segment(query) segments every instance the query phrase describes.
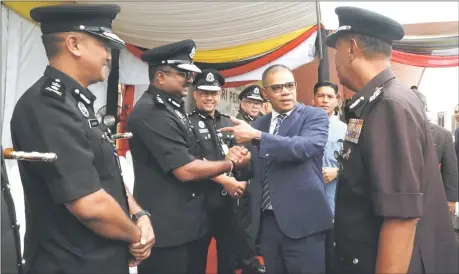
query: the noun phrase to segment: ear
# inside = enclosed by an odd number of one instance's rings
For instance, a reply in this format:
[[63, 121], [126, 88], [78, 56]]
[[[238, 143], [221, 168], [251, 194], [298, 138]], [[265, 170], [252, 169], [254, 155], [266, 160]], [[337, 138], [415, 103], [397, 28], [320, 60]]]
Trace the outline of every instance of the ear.
[[193, 92], [193, 96], [195, 100], [196, 102], [198, 97], [198, 95], [199, 97], [197, 89], [195, 88]]
[[357, 51], [358, 51], [358, 45], [356, 40], [354, 39], [356, 38], [353, 38], [349, 40], [349, 60], [351, 61], [355, 59]]
[[264, 98], [269, 101], [270, 100], [268, 96], [267, 95], [268, 93], [266, 88], [262, 88], [261, 92], [263, 97]]
[[314, 98], [310, 101], [312, 102], [312, 106], [315, 106], [315, 103]]
[[155, 78], [157, 82], [161, 85], [162, 85], [166, 82], [167, 78], [167, 77], [166, 73], [161, 72], [157, 71], [155, 74]]
[[73, 34], [69, 34], [65, 39], [65, 45], [67, 48], [74, 56], [81, 57], [82, 53], [82, 42], [81, 44], [82, 39], [80, 36]]

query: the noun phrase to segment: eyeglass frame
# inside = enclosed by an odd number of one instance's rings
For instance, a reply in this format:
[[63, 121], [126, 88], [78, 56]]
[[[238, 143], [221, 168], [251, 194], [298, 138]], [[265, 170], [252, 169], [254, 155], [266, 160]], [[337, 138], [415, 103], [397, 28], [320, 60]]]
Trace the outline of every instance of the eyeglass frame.
[[[281, 92], [285, 89], [290, 92], [291, 91], [297, 87], [297, 82], [295, 81], [290, 81], [292, 82], [288, 82], [281, 84], [277, 84], [269, 86], [265, 86], [266, 89], [271, 89], [271, 91], [275, 94], [277, 94]], [[295, 86], [290, 89], [287, 87], [287, 84], [291, 84], [293, 83], [294, 85]], [[273, 87], [278, 87], [276, 86], [280, 86], [280, 88], [277, 92]]]

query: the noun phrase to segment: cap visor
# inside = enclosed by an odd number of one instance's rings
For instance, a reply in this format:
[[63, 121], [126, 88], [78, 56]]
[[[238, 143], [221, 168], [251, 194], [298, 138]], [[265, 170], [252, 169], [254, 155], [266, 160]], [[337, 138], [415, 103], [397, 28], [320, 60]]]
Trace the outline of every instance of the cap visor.
[[248, 96], [244, 98], [255, 100], [256, 100], [264, 102], [264, 99], [260, 97], [254, 96]]
[[110, 32], [106, 32], [102, 33], [89, 31], [88, 32], [101, 38], [107, 42], [107, 46], [113, 49], [121, 49], [125, 48], [125, 42], [121, 39], [115, 34]]
[[178, 63], [177, 68], [179, 68], [183, 70], [194, 72], [201, 73], [201, 71], [196, 65], [192, 64], [179, 64]]
[[335, 48], [336, 44], [337, 37], [337, 33], [336, 32], [329, 35], [325, 38], [325, 45], [332, 48]]
[[213, 86], [199, 85], [201, 86], [197, 86], [197, 89], [205, 91], [220, 91], [222, 90], [221, 87], [217, 86]]

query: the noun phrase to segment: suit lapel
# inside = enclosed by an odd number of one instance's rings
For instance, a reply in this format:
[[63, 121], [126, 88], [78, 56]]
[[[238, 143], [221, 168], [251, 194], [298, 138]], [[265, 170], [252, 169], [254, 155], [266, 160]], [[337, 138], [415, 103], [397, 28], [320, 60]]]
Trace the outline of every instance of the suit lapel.
[[291, 114], [287, 117], [285, 119], [282, 123], [279, 129], [278, 135], [282, 136], [286, 136], [289, 131], [293, 125], [293, 123], [297, 120], [299, 116], [299, 111], [300, 113], [301, 109], [300, 105], [297, 104], [294, 108]]
[[272, 118], [272, 114], [271, 113], [266, 116], [267, 117], [261, 118], [258, 119], [263, 119], [260, 123], [259, 129], [260, 131], [269, 133], [270, 123]]

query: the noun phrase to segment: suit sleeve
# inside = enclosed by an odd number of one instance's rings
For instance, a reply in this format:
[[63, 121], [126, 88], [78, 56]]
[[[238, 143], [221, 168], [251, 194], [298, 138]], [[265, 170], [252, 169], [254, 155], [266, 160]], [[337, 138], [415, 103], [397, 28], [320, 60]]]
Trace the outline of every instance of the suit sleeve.
[[396, 100], [386, 99], [376, 104], [363, 125], [363, 147], [365, 168], [369, 175], [375, 214], [385, 217], [398, 218], [416, 218], [422, 215], [423, 207], [422, 179], [425, 168], [423, 151], [426, 141], [426, 134], [431, 134], [425, 126], [419, 124], [413, 114]]
[[258, 155], [262, 158], [269, 160], [274, 159], [278, 161], [295, 161], [300, 162], [312, 157], [314, 157], [322, 154], [328, 137], [329, 120], [326, 112], [320, 109], [310, 109], [309, 113], [305, 113], [303, 117], [305, 117], [303, 121], [299, 120], [294, 122], [303, 123], [300, 131], [298, 135], [292, 137], [275, 135], [264, 132], [262, 134]]
[[151, 154], [157, 161], [164, 172], [170, 172], [193, 161], [195, 159], [190, 153], [190, 148], [186, 140], [186, 136], [178, 124], [181, 121], [177, 121], [173, 115], [165, 110], [159, 109], [152, 109], [154, 110], [144, 111], [135, 119], [135, 130]]
[[459, 181], [458, 174], [457, 159], [454, 151], [454, 147], [452, 137], [449, 131], [444, 131], [445, 138], [445, 142], [443, 152], [441, 156], [441, 173], [444, 185], [447, 198], [448, 201], [457, 202], [458, 200], [458, 179]]
[[11, 126], [13, 141], [15, 149], [27, 151], [52, 152], [57, 154], [57, 160], [52, 163], [23, 163], [44, 180], [55, 202], [61, 204], [77, 199], [95, 192], [101, 188], [98, 173], [93, 164], [95, 157], [85, 129], [85, 120], [81, 114], [64, 102], [42, 95], [36, 101], [29, 104], [20, 104]]

